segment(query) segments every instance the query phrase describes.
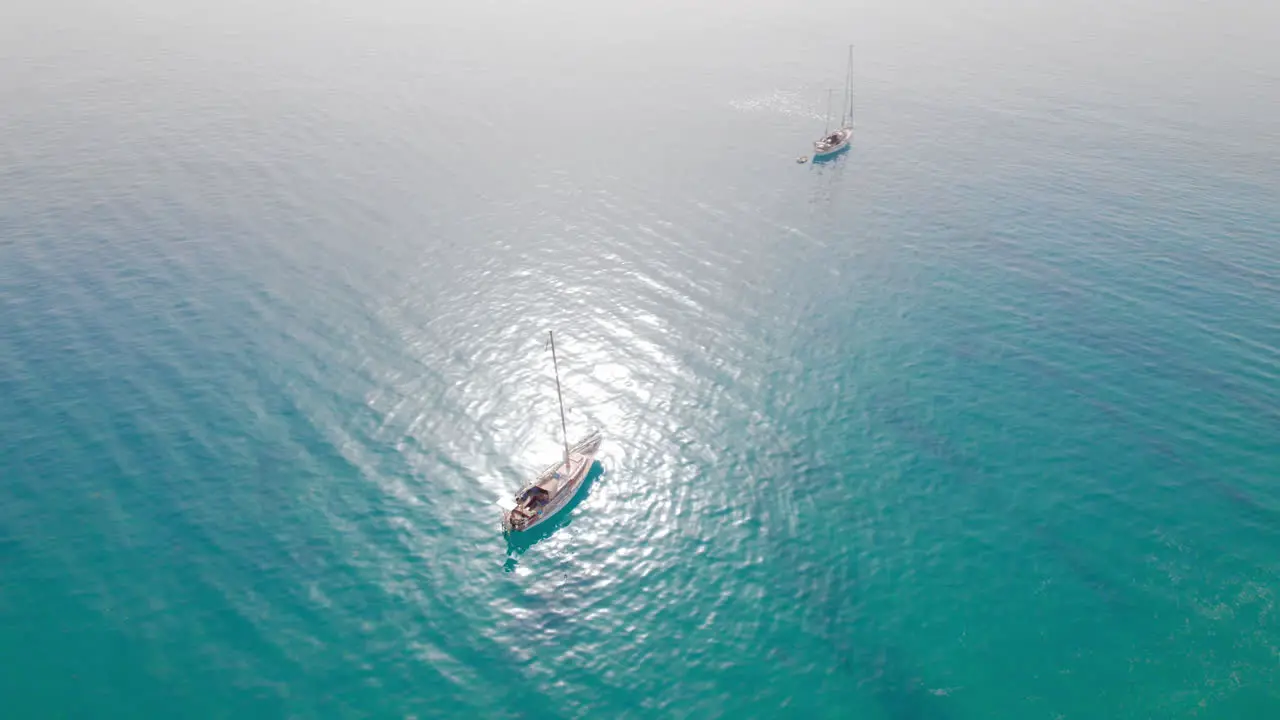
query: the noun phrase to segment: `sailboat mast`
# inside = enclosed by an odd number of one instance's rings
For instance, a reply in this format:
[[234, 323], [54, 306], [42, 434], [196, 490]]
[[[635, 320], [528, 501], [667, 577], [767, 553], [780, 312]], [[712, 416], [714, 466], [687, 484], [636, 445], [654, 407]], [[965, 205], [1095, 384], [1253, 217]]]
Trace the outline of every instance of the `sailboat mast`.
[[558, 364], [555, 351], [553, 331], [549, 331], [549, 339], [551, 350], [553, 357], [553, 366], [555, 373], [557, 394], [559, 402], [562, 425], [562, 434], [565, 456], [564, 456], [566, 471], [569, 467], [569, 447], [567, 441], [567, 428], [563, 400], [558, 372]]
[[[849, 44], [848, 53], [848, 59], [846, 72], [845, 93], [846, 93], [844, 105], [842, 109], [842, 127], [852, 127], [852, 121], [853, 93], [852, 91], [853, 46]], [[844, 114], [847, 110], [847, 121], [845, 120]]]

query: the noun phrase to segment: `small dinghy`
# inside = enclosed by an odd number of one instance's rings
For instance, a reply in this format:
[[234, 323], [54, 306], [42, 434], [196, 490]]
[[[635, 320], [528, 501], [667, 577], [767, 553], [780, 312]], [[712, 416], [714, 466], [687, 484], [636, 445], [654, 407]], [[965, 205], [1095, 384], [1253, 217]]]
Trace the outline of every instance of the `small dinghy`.
[[560, 407], [565, 455], [563, 460], [545, 469], [517, 492], [513, 499], [504, 504], [502, 522], [504, 532], [526, 531], [546, 521], [564, 509], [577, 493], [589, 473], [602, 440], [602, 434], [597, 430], [593, 431], [573, 446], [568, 445], [563, 399], [560, 388], [553, 336], [549, 332], [549, 339], [556, 376], [556, 384]]

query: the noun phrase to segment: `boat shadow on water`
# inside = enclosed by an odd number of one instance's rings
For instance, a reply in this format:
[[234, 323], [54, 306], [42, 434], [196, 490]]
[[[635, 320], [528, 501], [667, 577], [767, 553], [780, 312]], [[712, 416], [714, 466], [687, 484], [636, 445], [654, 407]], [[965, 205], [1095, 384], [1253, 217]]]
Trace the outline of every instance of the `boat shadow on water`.
[[529, 530], [506, 532], [505, 537], [507, 542], [506, 559], [503, 570], [510, 573], [517, 567], [520, 557], [528, 550], [540, 542], [546, 539], [563, 527], [572, 524], [576, 508], [589, 496], [597, 480], [604, 475], [604, 469], [599, 460], [594, 460], [580, 488], [573, 498], [553, 517]]

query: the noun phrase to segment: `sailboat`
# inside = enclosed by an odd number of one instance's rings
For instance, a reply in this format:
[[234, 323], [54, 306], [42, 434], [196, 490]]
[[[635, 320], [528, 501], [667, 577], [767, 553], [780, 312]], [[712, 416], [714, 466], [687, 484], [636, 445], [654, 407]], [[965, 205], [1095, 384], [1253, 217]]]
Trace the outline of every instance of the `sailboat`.
[[814, 160], [829, 157], [848, 149], [853, 130], [852, 125], [852, 84], [853, 50], [850, 45], [840, 122], [838, 129], [831, 131], [831, 101], [834, 90], [830, 90], [828, 94], [828, 107], [824, 134], [821, 139], [814, 141]]
[[503, 508], [502, 525], [505, 532], [526, 531], [548, 520], [562, 510], [577, 493], [586, 479], [602, 441], [602, 435], [599, 430], [594, 430], [573, 446], [569, 446], [563, 400], [560, 385], [553, 333], [549, 332], [549, 341], [555, 373], [557, 394], [559, 402], [564, 448], [563, 460], [548, 467], [536, 476], [516, 493], [513, 500]]

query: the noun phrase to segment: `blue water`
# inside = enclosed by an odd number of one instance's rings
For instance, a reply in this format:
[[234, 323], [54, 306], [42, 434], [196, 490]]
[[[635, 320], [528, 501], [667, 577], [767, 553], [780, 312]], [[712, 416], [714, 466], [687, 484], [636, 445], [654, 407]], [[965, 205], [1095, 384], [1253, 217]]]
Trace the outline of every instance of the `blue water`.
[[[1274, 718], [1280, 713], [1280, 263], [1280, 5], [1141, 0], [1073, 3], [584, 3], [216, 3], [19, 0], [0, 9], [0, 690], [4, 717], [799, 718]], [[545, 330], [555, 329], [571, 436], [602, 428], [601, 461], [572, 509], [533, 538], [504, 539], [495, 503], [556, 457], [561, 438]], [[856, 50], [854, 147], [830, 163], [796, 165], [822, 131], [827, 87], [840, 88], [847, 44]]]

